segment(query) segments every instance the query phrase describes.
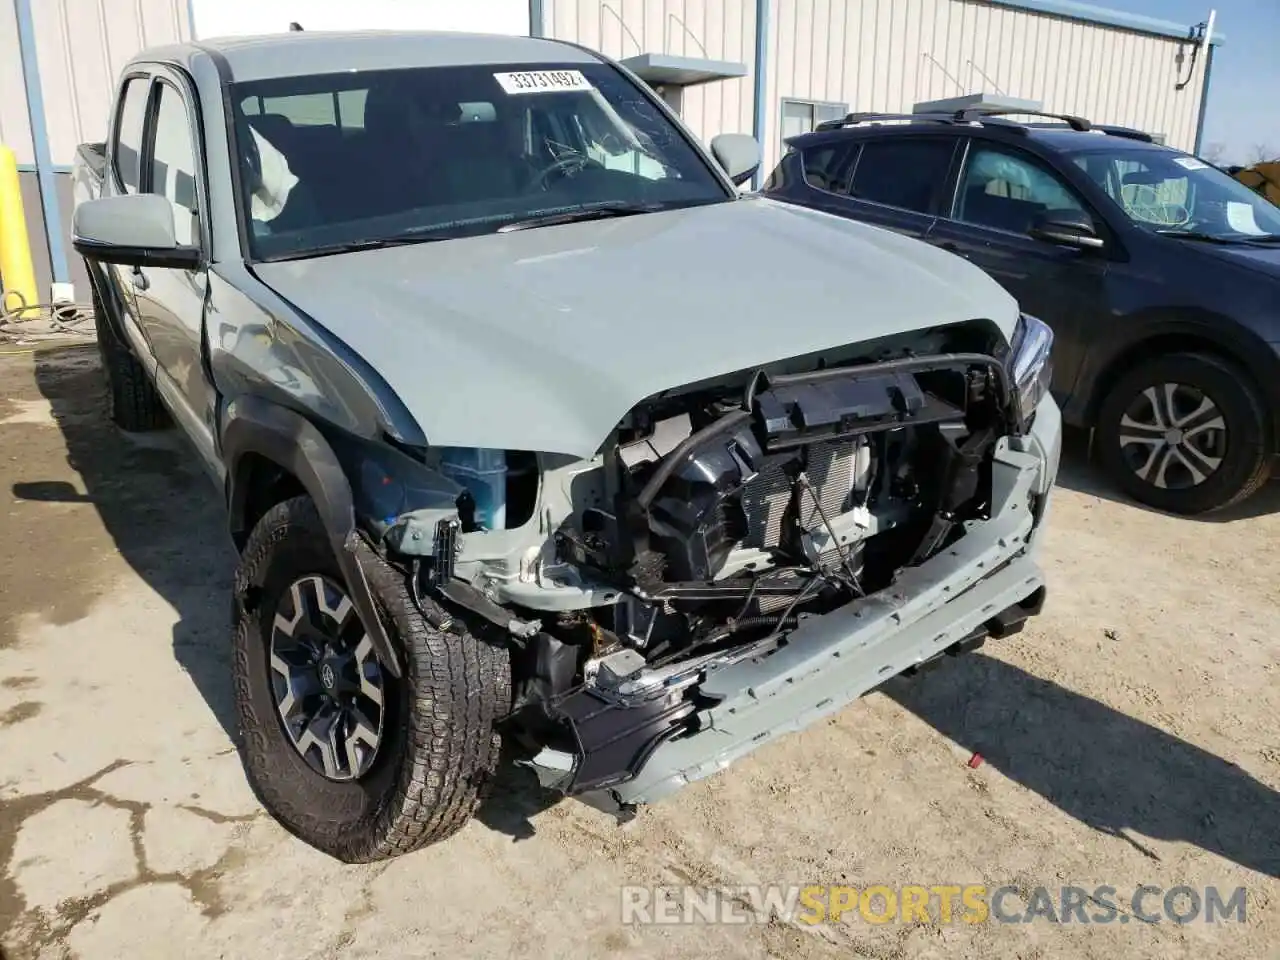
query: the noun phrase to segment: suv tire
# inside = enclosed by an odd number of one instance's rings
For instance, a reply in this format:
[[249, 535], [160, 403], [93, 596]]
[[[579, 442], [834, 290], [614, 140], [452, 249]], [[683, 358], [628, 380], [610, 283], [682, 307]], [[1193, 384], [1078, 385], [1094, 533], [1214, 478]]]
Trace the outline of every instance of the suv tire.
[[122, 342], [106, 315], [104, 307], [95, 288], [93, 295], [93, 306], [96, 336], [100, 359], [108, 383], [108, 418], [126, 432], [141, 432], [161, 429], [169, 425], [169, 416], [146, 372], [127, 345]]
[[1269, 425], [1262, 399], [1246, 373], [1220, 357], [1208, 354], [1180, 353], [1156, 357], [1125, 373], [1112, 387], [1100, 405], [1097, 422], [1099, 459], [1107, 473], [1126, 493], [1139, 502], [1169, 512], [1192, 516], [1220, 509], [1248, 498], [1268, 480], [1271, 468], [1268, 443]]
[[[367, 862], [401, 855], [450, 836], [468, 822], [485, 794], [499, 762], [501, 742], [494, 725], [511, 709], [510, 655], [501, 638], [492, 643], [467, 631], [457, 619], [451, 631], [436, 630], [421, 616], [406, 578], [361, 543], [361, 560], [391, 638], [402, 658], [404, 675], [398, 682], [374, 662], [361, 661], [358, 676], [375, 676], [381, 709], [368, 704], [361, 716], [377, 715], [378, 741], [360, 774], [348, 763], [346, 779], [336, 780], [315, 768], [320, 744], [312, 740], [306, 754], [286, 727], [281, 687], [279, 616], [298, 617], [296, 583], [320, 581], [341, 592], [344, 582], [316, 507], [308, 497], [298, 497], [272, 507], [253, 529], [236, 573], [234, 591], [233, 671], [242, 756], [251, 785], [272, 816], [305, 842], [345, 862]], [[330, 758], [352, 755], [354, 739], [334, 739]], [[348, 603], [337, 602], [354, 629], [352, 643], [365, 634]], [[309, 689], [333, 689], [319, 666]], [[295, 686], [291, 679], [284, 687], [292, 699]], [[299, 694], [296, 703], [312, 703]]]

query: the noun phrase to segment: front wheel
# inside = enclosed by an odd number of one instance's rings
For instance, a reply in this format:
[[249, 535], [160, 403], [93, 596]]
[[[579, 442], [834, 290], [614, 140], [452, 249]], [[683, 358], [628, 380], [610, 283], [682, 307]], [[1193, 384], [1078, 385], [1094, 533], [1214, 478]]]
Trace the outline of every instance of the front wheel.
[[419, 614], [404, 576], [366, 549], [361, 559], [392, 640], [402, 657], [404, 676], [398, 680], [379, 662], [354, 608], [314, 503], [302, 496], [277, 505], [254, 527], [236, 574], [233, 667], [242, 752], [251, 785], [271, 814], [293, 833], [315, 847], [347, 862], [365, 862], [396, 856], [446, 838], [464, 826], [477, 807], [499, 763], [500, 740], [494, 725], [511, 706], [510, 659], [506, 647], [469, 634], [436, 631]]
[[1135, 500], [1161, 510], [1187, 515], [1206, 513], [1242, 501], [1261, 487], [1270, 476], [1271, 460], [1268, 443], [1269, 423], [1261, 397], [1246, 374], [1221, 358], [1205, 354], [1182, 353], [1155, 357], [1123, 375], [1103, 399], [1096, 424], [1099, 460], [1111, 478]]

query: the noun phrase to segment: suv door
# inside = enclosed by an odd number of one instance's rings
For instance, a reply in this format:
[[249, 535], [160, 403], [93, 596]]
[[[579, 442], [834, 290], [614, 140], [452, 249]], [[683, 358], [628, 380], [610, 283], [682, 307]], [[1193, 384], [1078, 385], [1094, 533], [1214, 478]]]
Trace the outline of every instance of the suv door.
[[1083, 332], [1096, 320], [1109, 315], [1106, 279], [1109, 261], [1104, 251], [1079, 249], [1032, 237], [1029, 232], [1034, 217], [1041, 211], [1063, 209], [1088, 213], [1103, 238], [1108, 240], [1105, 220], [1062, 175], [1048, 163], [1020, 147], [972, 137], [966, 147], [950, 210], [937, 220], [925, 239], [983, 268], [1016, 298], [1023, 309], [1048, 323], [1055, 333], [1053, 391], [1061, 401], [1071, 390], [1084, 354]]
[[[208, 286], [206, 268], [185, 269], [146, 267], [133, 270], [139, 315], [157, 359], [157, 389], [216, 474], [218, 461], [214, 449], [215, 396], [205, 369], [203, 344], [205, 303]], [[193, 245], [208, 249], [201, 199], [203, 190], [193, 98], [181, 77], [168, 72], [158, 77], [147, 120], [142, 153], [142, 190], [168, 198], [173, 208], [176, 238], [180, 245]]]

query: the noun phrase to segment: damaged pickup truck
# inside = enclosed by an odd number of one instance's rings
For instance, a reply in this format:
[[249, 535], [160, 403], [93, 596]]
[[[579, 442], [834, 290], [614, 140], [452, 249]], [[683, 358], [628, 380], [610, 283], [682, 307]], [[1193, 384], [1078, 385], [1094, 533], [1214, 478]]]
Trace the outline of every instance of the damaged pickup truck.
[[894, 676], [1016, 630], [1041, 608], [1046, 588], [1035, 557], [1060, 450], [1060, 414], [1049, 394], [1051, 334], [980, 270], [931, 246], [867, 225], [738, 193], [760, 160], [754, 139], [724, 134], [704, 150], [662, 100], [620, 65], [576, 46], [539, 39], [459, 35], [297, 33], [150, 49], [125, 67], [105, 143], [80, 148], [73, 239], [93, 278], [98, 335], [116, 423], [132, 431], [177, 422], [225, 496], [239, 559], [232, 606], [234, 683], [246, 775], [273, 816], [312, 845], [350, 862], [393, 856], [451, 835], [476, 811], [504, 754], [532, 767], [544, 784], [624, 816], [786, 733], [806, 726]]

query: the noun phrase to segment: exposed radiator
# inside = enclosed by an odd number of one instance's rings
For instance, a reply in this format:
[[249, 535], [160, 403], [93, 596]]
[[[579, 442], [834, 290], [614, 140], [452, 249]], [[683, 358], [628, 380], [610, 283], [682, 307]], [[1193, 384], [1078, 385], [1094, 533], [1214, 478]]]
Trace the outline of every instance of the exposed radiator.
[[[742, 500], [747, 520], [747, 536], [743, 542], [744, 546], [766, 549], [776, 546], [780, 543], [783, 518], [792, 500], [792, 481], [781, 465], [770, 465], [743, 489]], [[814, 445], [808, 448], [808, 477], [828, 518], [835, 517], [847, 510], [855, 479], [855, 467], [859, 445], [857, 441], [843, 439]], [[803, 529], [811, 529], [821, 525], [821, 518], [810, 494], [800, 493], [798, 521]]]

